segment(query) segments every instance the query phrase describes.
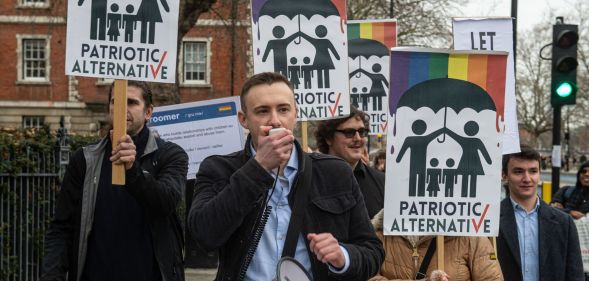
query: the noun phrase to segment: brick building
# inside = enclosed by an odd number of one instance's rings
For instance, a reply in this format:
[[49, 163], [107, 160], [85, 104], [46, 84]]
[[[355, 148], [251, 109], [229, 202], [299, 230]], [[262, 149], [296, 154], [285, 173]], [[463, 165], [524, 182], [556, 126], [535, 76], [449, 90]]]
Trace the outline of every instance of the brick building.
[[[47, 123], [53, 130], [59, 126], [60, 117], [64, 115], [67, 128], [76, 133], [95, 133], [105, 122], [106, 103], [111, 82], [94, 78], [65, 76], [66, 14], [67, 0], [6, 0], [0, 2], [0, 79], [0, 127], [36, 127]], [[210, 12], [201, 15], [198, 21], [184, 37], [178, 53], [179, 91], [181, 103], [237, 95], [241, 85], [252, 68], [250, 56], [251, 50], [248, 0], [218, 0]]]

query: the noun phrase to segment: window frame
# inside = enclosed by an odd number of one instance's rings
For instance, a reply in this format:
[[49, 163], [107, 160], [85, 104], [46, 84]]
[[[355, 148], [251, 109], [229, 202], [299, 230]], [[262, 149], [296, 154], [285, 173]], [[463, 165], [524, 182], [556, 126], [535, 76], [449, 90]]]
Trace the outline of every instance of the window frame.
[[[179, 62], [180, 66], [180, 70], [179, 76], [182, 86], [210, 86], [211, 64], [211, 47], [212, 37], [205, 38], [201, 37], [187, 37], [182, 40], [180, 55], [182, 59]], [[187, 80], [185, 76], [185, 51], [187, 43], [205, 43], [205, 68], [204, 72], [205, 78], [204, 80]]]
[[[51, 50], [50, 45], [51, 39], [51, 35], [45, 35], [41, 34], [33, 35], [29, 35], [17, 34], [17, 76], [18, 82], [23, 83], [32, 83], [30, 84], [40, 83], [44, 84], [50, 82], [51, 64]], [[25, 77], [25, 72], [24, 68], [25, 64], [25, 58], [24, 49], [26, 40], [45, 40], [45, 59], [45, 77]]]
[[[35, 128], [38, 129], [42, 128], [45, 123], [45, 116], [39, 115], [23, 115], [21, 119], [21, 125], [23, 129]], [[25, 126], [27, 119], [30, 119], [27, 121], [35, 121], [36, 125], [34, 126]], [[27, 123], [31, 123], [33, 122], [29, 122]], [[34, 118], [35, 120], [32, 119]]]
[[26, 2], [31, 0], [18, 0], [17, 3], [17, 8], [26, 8], [45, 9], [50, 8], [50, 0], [43, 0], [35, 2]]

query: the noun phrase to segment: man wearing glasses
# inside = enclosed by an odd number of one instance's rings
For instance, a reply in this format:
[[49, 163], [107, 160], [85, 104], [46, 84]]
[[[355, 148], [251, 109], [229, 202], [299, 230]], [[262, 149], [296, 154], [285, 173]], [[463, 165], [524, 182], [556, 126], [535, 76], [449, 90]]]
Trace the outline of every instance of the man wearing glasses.
[[365, 149], [367, 136], [369, 131], [368, 116], [352, 105], [349, 117], [323, 121], [319, 123], [315, 135], [318, 148], [323, 153], [333, 155], [341, 158], [347, 162], [354, 170], [354, 174], [363, 195], [368, 214], [371, 218], [383, 208], [384, 200], [384, 190], [385, 174], [369, 166], [361, 160]]

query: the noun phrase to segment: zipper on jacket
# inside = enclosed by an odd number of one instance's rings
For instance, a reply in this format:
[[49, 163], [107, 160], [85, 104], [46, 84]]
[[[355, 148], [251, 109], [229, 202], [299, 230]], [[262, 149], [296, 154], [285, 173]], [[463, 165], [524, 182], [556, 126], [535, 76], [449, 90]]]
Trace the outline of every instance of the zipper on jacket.
[[419, 254], [417, 250], [418, 250], [417, 245], [411, 245], [413, 246], [413, 250], [412, 257], [414, 264], [414, 269], [416, 269], [417, 271], [418, 266]]
[[250, 241], [241, 264], [238, 274], [237, 279], [239, 281], [244, 280], [248, 268], [254, 256], [260, 240], [263, 234], [264, 228], [271, 213], [272, 207], [267, 204], [266, 199], [268, 196], [267, 194], [262, 197], [261, 206], [255, 221], [254, 226], [251, 231], [247, 241]]

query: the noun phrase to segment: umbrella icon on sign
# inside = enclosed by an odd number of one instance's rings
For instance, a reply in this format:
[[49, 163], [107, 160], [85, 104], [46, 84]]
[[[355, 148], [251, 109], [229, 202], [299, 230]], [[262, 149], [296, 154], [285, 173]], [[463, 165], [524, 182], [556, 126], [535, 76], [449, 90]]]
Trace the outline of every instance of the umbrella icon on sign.
[[[447, 109], [450, 108], [457, 113], [464, 109], [469, 108], [477, 112], [484, 110], [491, 110], [496, 111], [496, 107], [492, 99], [486, 91], [477, 85], [467, 81], [449, 78], [440, 78], [425, 81], [412, 87], [403, 94], [398, 103], [397, 108], [405, 106], [415, 110], [426, 106], [436, 112], [444, 108], [444, 128], [446, 128], [446, 123]], [[445, 141], [445, 132], [438, 141], [441, 143]]]
[[[368, 39], [352, 39], [348, 41], [348, 57], [353, 59], [359, 58], [359, 67], [357, 68], [362, 68], [362, 57], [367, 59], [371, 56], [376, 56], [381, 57], [389, 55], [389, 51], [386, 46], [379, 42], [374, 40]], [[358, 73], [356, 77], [360, 77], [361, 73]]]
[[[338, 8], [329, 0], [268, 0], [262, 7], [260, 11], [260, 16], [266, 15], [275, 18], [282, 15], [286, 16], [290, 19], [297, 17], [298, 25], [298, 31], [301, 32], [300, 15], [305, 16], [308, 20], [314, 15], [318, 15], [326, 17], [334, 15], [339, 16]], [[300, 44], [301, 40], [300, 35], [297, 43], [295, 39], [295, 44]], [[258, 27], [258, 39], [259, 37], [259, 25]]]

